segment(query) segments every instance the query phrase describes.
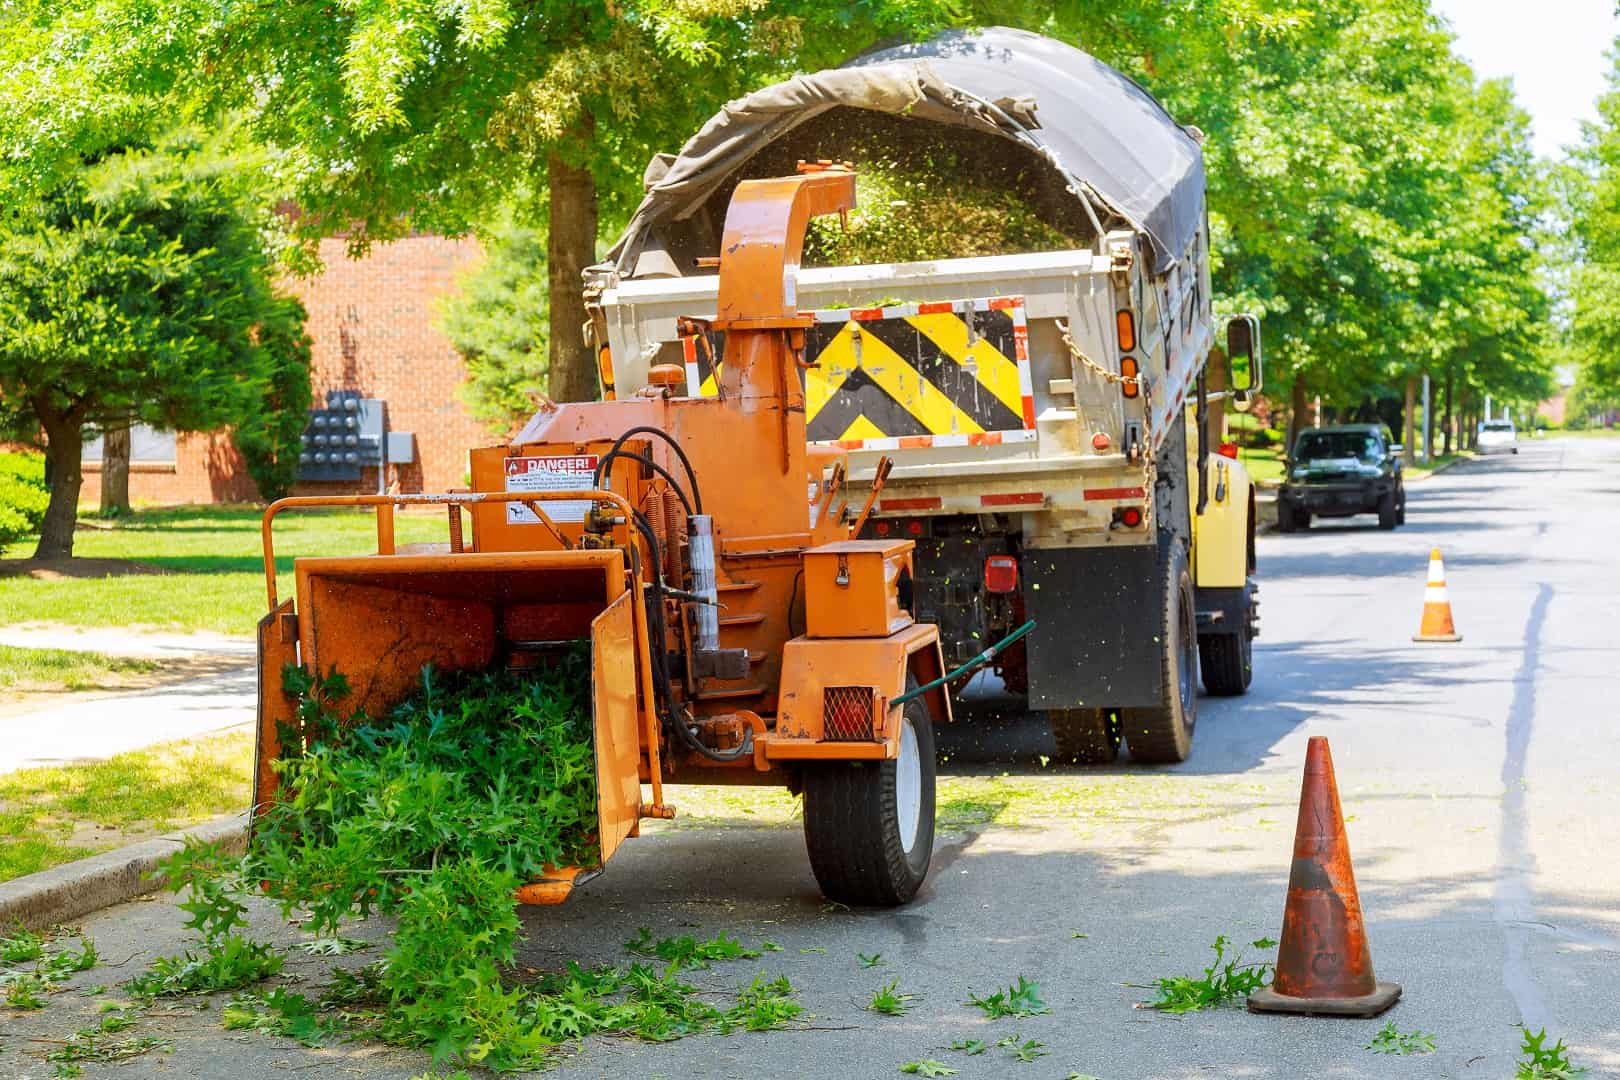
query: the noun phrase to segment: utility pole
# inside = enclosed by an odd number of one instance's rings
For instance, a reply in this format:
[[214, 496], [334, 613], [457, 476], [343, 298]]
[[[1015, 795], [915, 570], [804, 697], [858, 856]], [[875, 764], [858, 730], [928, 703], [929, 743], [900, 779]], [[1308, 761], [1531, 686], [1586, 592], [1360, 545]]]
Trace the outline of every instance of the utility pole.
[[1428, 463], [1431, 457], [1432, 441], [1431, 392], [1431, 380], [1429, 374], [1425, 373], [1422, 379], [1422, 395], [1423, 433], [1421, 458], [1424, 463]]

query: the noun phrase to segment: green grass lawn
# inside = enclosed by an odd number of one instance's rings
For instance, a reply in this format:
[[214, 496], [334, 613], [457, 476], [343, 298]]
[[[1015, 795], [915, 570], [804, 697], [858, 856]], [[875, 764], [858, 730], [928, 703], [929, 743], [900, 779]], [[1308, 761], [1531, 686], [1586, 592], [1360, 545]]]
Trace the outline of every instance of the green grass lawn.
[[[158, 835], [214, 817], [247, 809], [254, 742], [250, 731], [179, 742], [121, 754], [102, 762], [22, 770], [0, 776], [0, 882]], [[21, 723], [23, 717], [0, 722]]]
[[116, 657], [94, 652], [14, 647], [0, 644], [0, 689], [23, 691], [89, 690], [113, 687], [125, 684], [130, 676], [139, 676], [156, 671], [160, 665], [154, 660]]
[[[141, 511], [123, 519], [87, 520], [74, 539], [77, 558], [127, 560], [161, 572], [46, 580], [0, 574], [0, 624], [35, 621], [87, 626], [144, 626], [250, 635], [266, 608], [258, 508], [200, 507]], [[375, 550], [374, 516], [368, 511], [286, 511], [277, 518], [275, 533], [279, 591], [285, 597], [291, 589], [291, 563], [296, 555], [361, 555]], [[445, 540], [447, 532], [443, 511], [400, 512], [396, 517], [396, 541], [401, 543]], [[19, 543], [0, 566], [32, 551], [32, 540]]]

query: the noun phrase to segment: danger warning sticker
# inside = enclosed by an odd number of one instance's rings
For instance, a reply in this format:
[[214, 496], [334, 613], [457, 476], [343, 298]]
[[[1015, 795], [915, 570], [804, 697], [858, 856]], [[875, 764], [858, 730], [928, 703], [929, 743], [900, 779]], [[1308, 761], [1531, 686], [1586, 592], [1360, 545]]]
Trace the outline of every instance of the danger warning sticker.
[[[516, 457], [505, 459], [505, 486], [507, 492], [546, 492], [588, 490], [593, 487], [592, 479], [599, 460], [597, 455]], [[589, 500], [546, 500], [541, 507], [554, 522], [581, 523], [591, 504]], [[506, 504], [506, 519], [508, 524], [538, 524], [540, 519], [527, 505], [515, 502]]]

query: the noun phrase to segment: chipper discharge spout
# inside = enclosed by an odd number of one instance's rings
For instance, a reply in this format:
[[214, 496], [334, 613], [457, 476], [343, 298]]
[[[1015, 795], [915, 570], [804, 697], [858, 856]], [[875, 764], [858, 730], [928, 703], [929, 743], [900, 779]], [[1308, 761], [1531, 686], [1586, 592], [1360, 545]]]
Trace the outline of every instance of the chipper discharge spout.
[[[936, 628], [912, 618], [911, 540], [854, 541], [847, 461], [837, 452], [807, 450], [801, 375], [806, 316], [795, 307], [797, 269], [807, 221], [854, 206], [854, 174], [844, 167], [811, 166], [794, 176], [738, 183], [719, 240], [719, 318], [693, 324], [724, 338], [722, 393], [709, 399], [678, 396], [679, 379], [655, 367], [640, 393], [607, 402], [546, 404], [510, 445], [472, 450], [472, 493], [286, 499], [266, 511], [264, 540], [271, 611], [260, 624], [260, 715], [256, 806], [275, 798], [281, 739], [308, 739], [281, 684], [286, 665], [348, 677], [350, 715], [379, 716], [413, 691], [425, 666], [452, 672], [542, 666], [556, 649], [590, 643], [598, 822], [595, 866], [550, 868], [518, 898], [553, 903], [601, 867], [644, 817], [669, 817], [665, 783], [783, 784], [803, 793], [806, 845], [823, 892], [845, 903], [896, 904], [910, 899], [927, 874], [934, 833], [933, 724], [951, 718]], [[277, 597], [270, 526], [283, 509], [337, 504], [375, 507], [379, 542], [374, 556], [296, 558], [294, 597]], [[449, 542], [406, 551], [393, 543], [395, 509], [426, 505], [448, 508]]]

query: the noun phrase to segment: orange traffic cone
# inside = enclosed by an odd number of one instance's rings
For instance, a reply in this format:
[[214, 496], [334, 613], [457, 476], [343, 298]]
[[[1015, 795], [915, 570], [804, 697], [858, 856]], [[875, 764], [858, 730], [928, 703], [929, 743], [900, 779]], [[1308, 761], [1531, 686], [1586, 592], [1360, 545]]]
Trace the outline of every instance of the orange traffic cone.
[[1365, 934], [1327, 739], [1319, 736], [1309, 739], [1289, 886], [1273, 985], [1248, 997], [1249, 1011], [1372, 1017], [1386, 1010], [1402, 995], [1400, 985], [1376, 981]]
[[1462, 640], [1462, 636], [1456, 632], [1446, 587], [1444, 568], [1440, 550], [1436, 547], [1432, 549], [1420, 628], [1412, 640], [1416, 642], [1457, 642]]

